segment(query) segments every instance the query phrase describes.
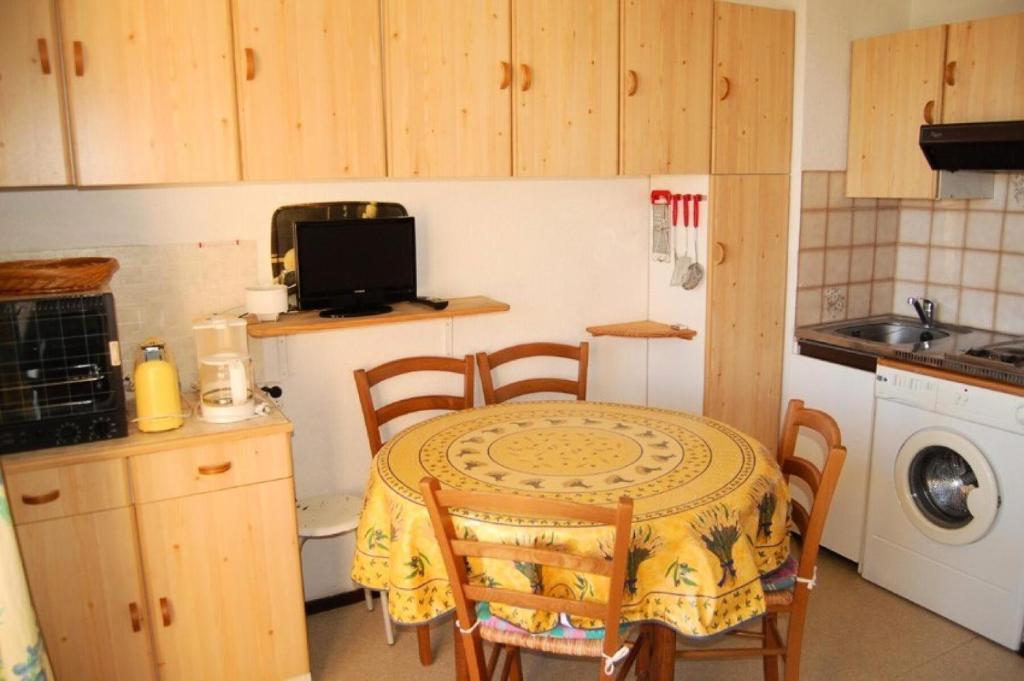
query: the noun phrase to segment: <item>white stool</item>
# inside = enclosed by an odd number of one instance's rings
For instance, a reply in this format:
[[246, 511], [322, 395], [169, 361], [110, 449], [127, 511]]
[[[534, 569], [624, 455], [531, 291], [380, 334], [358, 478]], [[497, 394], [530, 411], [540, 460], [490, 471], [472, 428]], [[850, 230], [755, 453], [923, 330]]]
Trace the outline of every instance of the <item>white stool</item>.
[[[357, 497], [338, 494], [311, 497], [297, 501], [296, 506], [299, 531], [300, 555], [305, 542], [311, 539], [319, 539], [337, 536], [356, 531], [358, 525], [362, 500]], [[392, 625], [388, 612], [387, 591], [382, 589], [380, 596], [387, 643], [392, 646], [395, 641]], [[373, 611], [372, 592], [364, 587], [364, 593], [368, 610]]]

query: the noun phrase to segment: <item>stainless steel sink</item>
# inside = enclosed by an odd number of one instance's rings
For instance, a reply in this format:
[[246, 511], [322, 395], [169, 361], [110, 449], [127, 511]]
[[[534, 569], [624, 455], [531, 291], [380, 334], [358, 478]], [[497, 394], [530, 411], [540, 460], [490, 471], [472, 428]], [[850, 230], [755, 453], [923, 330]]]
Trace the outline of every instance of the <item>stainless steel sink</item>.
[[950, 332], [936, 327], [928, 327], [917, 323], [897, 321], [877, 322], [855, 324], [835, 329], [835, 333], [852, 338], [889, 345], [899, 345], [925, 343], [949, 337]]

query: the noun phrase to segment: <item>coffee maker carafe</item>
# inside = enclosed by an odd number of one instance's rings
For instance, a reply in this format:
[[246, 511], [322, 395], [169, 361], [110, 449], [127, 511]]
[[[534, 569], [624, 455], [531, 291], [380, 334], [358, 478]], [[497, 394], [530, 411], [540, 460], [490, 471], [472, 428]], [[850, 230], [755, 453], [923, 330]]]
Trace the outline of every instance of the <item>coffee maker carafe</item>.
[[248, 350], [246, 331], [247, 323], [244, 319], [213, 317], [194, 325], [199, 373], [200, 399], [200, 415], [203, 420], [216, 423], [227, 423], [251, 418], [255, 413], [253, 369]]

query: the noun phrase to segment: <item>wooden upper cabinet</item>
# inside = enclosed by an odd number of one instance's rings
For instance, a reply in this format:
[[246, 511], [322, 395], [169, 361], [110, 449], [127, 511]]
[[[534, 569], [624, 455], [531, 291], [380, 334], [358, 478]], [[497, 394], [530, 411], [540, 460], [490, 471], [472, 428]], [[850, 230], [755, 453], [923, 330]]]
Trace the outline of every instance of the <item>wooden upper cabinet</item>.
[[380, 16], [378, 0], [234, 0], [235, 57], [244, 179], [317, 179], [347, 177], [378, 177], [386, 175], [380, 36]]
[[510, 176], [512, 171], [511, 96], [512, 86], [510, 0], [384, 0], [387, 82], [389, 173], [396, 177], [417, 177]]
[[618, 130], [619, 0], [517, 0], [515, 16], [514, 76], [515, 174], [521, 176], [612, 176], [618, 171]]
[[949, 123], [1017, 120], [1024, 119], [1024, 13], [949, 25], [946, 57], [945, 84], [943, 93], [942, 122]]
[[4, 0], [0, 5], [0, 186], [30, 186], [65, 185], [71, 182], [62, 96], [60, 47], [57, 41], [51, 2], [45, 0]]
[[934, 198], [936, 194], [936, 173], [932, 171], [919, 147], [919, 131], [922, 124], [940, 121], [946, 27], [938, 26], [854, 41], [852, 45], [850, 109], [846, 195], [853, 197]]
[[712, 173], [721, 174], [754, 173], [788, 173], [790, 168], [794, 50], [794, 12], [720, 2], [715, 2]]
[[703, 414], [734, 426], [774, 449], [781, 419], [781, 397], [787, 265], [789, 176], [785, 175], [712, 175], [710, 187], [710, 264], [708, 270], [706, 365]]
[[626, 175], [709, 173], [710, 152], [713, 0], [624, 0], [622, 19], [622, 72], [621, 76], [623, 105], [621, 171]]
[[61, 0], [62, 33], [77, 183], [91, 185], [224, 181], [239, 180], [238, 138], [229, 0]]

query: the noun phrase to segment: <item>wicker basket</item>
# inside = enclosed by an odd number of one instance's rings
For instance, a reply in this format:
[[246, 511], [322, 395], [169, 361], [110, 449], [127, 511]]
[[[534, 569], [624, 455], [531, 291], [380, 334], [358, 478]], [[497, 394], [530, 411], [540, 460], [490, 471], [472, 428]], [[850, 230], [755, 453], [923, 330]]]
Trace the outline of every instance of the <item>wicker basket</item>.
[[85, 291], [99, 288], [108, 282], [120, 266], [115, 258], [89, 257], [79, 257], [62, 259], [26, 260], [0, 262], [0, 294], [43, 294]]

